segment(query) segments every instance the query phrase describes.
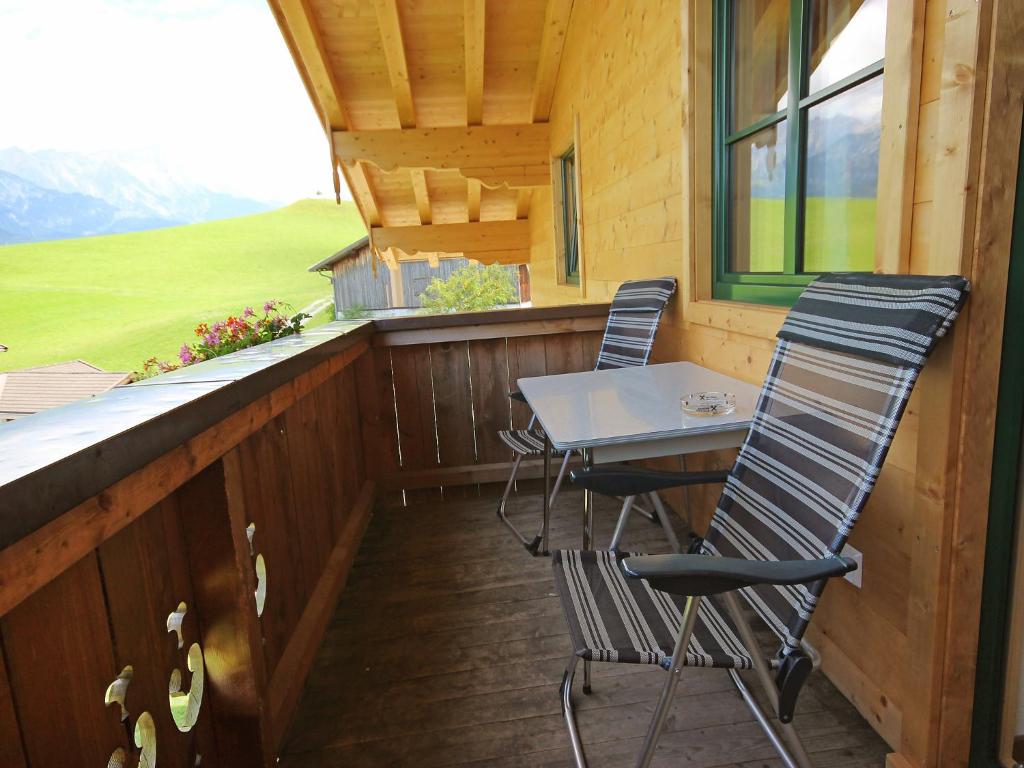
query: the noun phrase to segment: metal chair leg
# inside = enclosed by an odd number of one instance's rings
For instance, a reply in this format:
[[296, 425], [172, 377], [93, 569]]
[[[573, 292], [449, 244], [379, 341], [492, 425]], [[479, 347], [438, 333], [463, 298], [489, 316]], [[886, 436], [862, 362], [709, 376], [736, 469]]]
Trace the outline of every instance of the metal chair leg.
[[637, 768], [648, 768], [653, 758], [661, 733], [670, 710], [675, 691], [684, 668], [686, 653], [698, 615], [700, 596], [691, 596], [687, 598], [682, 617], [680, 633], [674, 648], [669, 669], [669, 676], [662, 689], [656, 709], [647, 733], [641, 753], [637, 762]]
[[654, 508], [660, 523], [674, 552], [678, 553], [681, 552], [679, 541], [671, 522], [670, 516], [658, 494], [655, 491], [648, 494]]
[[562, 679], [560, 691], [561, 696], [562, 712], [569, 732], [575, 765], [579, 768], [586, 768], [586, 761], [581, 740], [579, 734], [572, 703], [572, 689], [576, 667], [580, 659], [574, 654], [570, 659]]
[[508, 499], [514, 486], [515, 480], [518, 470], [523, 458], [523, 454], [517, 454], [512, 466], [512, 470], [503, 495], [499, 503], [497, 511], [498, 518], [506, 525], [524, 546], [529, 550], [531, 546], [532, 541], [524, 536], [515, 526], [506, 515], [506, 507]]
[[624, 500], [622, 508], [609, 547], [610, 551], [618, 551], [620, 543], [636, 497], [634, 496], [627, 496]]
[[[770, 739], [788, 768], [814, 768], [798, 735], [792, 725], [779, 722], [776, 717], [774, 724], [769, 720], [769, 716], [762, 710], [735, 670], [729, 670], [730, 675], [745, 701]], [[778, 692], [768, 663], [760, 649], [746, 616], [742, 613], [735, 592], [726, 592], [721, 595], [737, 629], [741, 641], [753, 660], [755, 671], [773, 711], [778, 711]], [[781, 733], [781, 737], [776, 731], [776, 727]]]

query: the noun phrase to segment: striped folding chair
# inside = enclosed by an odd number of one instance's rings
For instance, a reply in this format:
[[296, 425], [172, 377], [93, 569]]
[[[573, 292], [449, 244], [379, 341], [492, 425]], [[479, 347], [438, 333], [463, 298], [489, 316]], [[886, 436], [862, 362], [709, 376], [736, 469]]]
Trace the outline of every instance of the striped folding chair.
[[[669, 670], [637, 764], [649, 766], [684, 666], [724, 667], [788, 767], [811, 765], [791, 722], [797, 696], [817, 658], [802, 638], [828, 579], [852, 571], [857, 565], [840, 554], [873, 488], [918, 374], [938, 339], [947, 331], [965, 300], [970, 285], [961, 277], [842, 275], [822, 275], [805, 289], [784, 322], [750, 429], [731, 470], [704, 540], [697, 539], [689, 554], [645, 556], [600, 552], [561, 551], [552, 555], [555, 578], [574, 647], [560, 693], [577, 766], [586, 766], [572, 705], [572, 688], [577, 663], [584, 659], [584, 692], [589, 692], [589, 661], [654, 664]], [[608, 466], [572, 473], [573, 481], [602, 494], [637, 493], [687, 482], [687, 475]], [[762, 652], [748, 619], [757, 616], [780, 641], [775, 655]], [[762, 711], [739, 674], [753, 668], [770, 704], [772, 713]]]
[[[595, 370], [599, 370], [646, 365], [651, 351], [661, 316], [676, 287], [675, 278], [667, 277], [655, 279], [626, 281], [618, 289], [612, 302]], [[544, 454], [545, 436], [533, 415], [526, 429], [499, 430], [498, 436], [513, 450], [515, 456], [510, 476], [498, 506], [497, 515], [534, 556], [542, 549], [544, 532], [542, 526], [534, 538], [529, 539], [521, 533], [506, 515], [506, 507], [522, 460], [528, 456], [540, 456]], [[564, 479], [571, 453], [552, 451], [551, 456], [562, 456], [561, 466], [550, 494], [550, 504], [553, 504]], [[519, 392], [511, 392], [510, 398], [526, 402]], [[661, 511], [661, 505], [652, 498], [656, 510]]]

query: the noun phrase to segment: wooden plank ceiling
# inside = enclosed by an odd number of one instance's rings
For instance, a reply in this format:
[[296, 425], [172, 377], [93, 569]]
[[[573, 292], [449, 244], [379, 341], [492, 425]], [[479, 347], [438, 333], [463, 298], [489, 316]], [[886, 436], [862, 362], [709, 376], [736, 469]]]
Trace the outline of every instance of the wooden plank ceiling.
[[529, 229], [526, 221], [533, 189], [550, 183], [547, 123], [572, 0], [268, 0], [329, 138], [331, 162], [347, 183], [368, 228], [375, 251], [390, 263], [403, 258], [466, 256], [483, 262], [522, 263], [529, 262]]

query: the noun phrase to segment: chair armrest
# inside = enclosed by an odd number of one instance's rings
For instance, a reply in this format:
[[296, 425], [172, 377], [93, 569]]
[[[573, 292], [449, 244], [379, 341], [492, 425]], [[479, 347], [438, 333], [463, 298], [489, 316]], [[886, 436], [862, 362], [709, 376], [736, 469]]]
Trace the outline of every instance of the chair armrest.
[[591, 491], [610, 496], [631, 496], [669, 488], [701, 484], [724, 483], [729, 475], [729, 470], [722, 470], [691, 472], [669, 472], [622, 465], [606, 465], [587, 469], [573, 471], [570, 476], [573, 483]]
[[655, 589], [674, 594], [687, 596], [710, 595], [762, 584], [779, 585], [805, 584], [845, 574], [856, 569], [856, 562], [850, 559], [834, 556], [813, 560], [761, 561], [692, 554], [674, 554], [630, 557], [623, 561], [624, 570], [630, 577], [646, 579]]
[[525, 396], [519, 391], [509, 391], [509, 398], [516, 401], [525, 403], [527, 402]]

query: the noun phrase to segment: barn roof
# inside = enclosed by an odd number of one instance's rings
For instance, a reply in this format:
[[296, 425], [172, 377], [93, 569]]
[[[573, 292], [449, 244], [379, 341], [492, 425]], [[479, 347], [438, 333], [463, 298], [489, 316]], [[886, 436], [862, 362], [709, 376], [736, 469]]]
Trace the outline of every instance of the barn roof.
[[332, 255], [309, 267], [308, 272], [317, 272], [329, 269], [336, 263], [342, 260], [356, 255], [369, 244], [369, 236], [364, 236], [338, 251]]

